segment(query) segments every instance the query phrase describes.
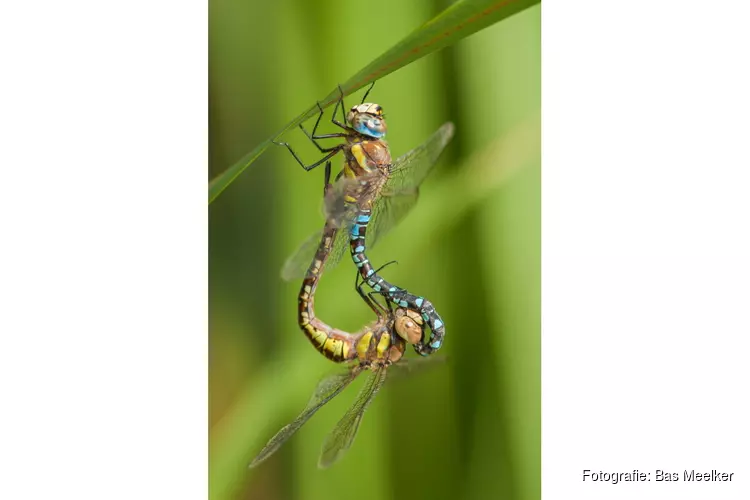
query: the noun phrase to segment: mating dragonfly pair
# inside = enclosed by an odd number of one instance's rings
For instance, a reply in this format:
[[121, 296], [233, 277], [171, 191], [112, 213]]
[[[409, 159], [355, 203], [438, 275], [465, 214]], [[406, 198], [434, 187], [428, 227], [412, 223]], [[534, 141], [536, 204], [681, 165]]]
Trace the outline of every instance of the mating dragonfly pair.
[[[371, 246], [402, 219], [417, 201], [419, 187], [452, 137], [455, 129], [451, 123], [444, 124], [422, 145], [393, 161], [384, 138], [387, 128], [382, 106], [364, 102], [373, 86], [369, 87], [359, 105], [352, 107], [346, 115], [342, 92], [332, 112], [331, 122], [344, 131], [328, 134], [317, 133], [324, 112], [322, 106], [311, 134], [300, 124], [301, 129], [324, 156], [313, 164], [306, 165], [288, 143], [275, 143], [287, 148], [298, 163], [307, 171], [325, 163], [324, 190], [326, 221], [323, 230], [312, 235], [284, 265], [281, 276], [286, 280], [304, 278], [298, 300], [298, 324], [315, 348], [333, 362], [352, 362], [347, 371], [326, 377], [318, 384], [308, 405], [294, 421], [281, 429], [267, 444], [249, 466], [254, 467], [270, 456], [319, 409], [344, 389], [361, 373], [370, 370], [370, 375], [354, 403], [324, 442], [319, 467], [328, 467], [351, 446], [366, 408], [385, 381], [387, 370], [402, 358], [407, 344], [411, 344], [417, 353], [426, 357], [441, 348], [445, 331], [443, 320], [429, 300], [386, 281], [372, 265], [366, 255], [366, 243]], [[344, 332], [323, 322], [314, 312], [314, 295], [325, 265], [329, 270], [340, 261], [347, 248], [357, 269], [356, 290], [378, 319], [355, 333]], [[343, 169], [331, 184], [331, 158], [342, 152], [345, 158]], [[332, 138], [344, 139], [343, 143], [330, 147], [322, 147], [317, 141]], [[398, 368], [416, 364], [403, 359]], [[335, 118], [340, 107], [343, 122]], [[365, 283], [374, 291], [364, 292]], [[379, 297], [385, 298], [385, 305], [380, 303]]]

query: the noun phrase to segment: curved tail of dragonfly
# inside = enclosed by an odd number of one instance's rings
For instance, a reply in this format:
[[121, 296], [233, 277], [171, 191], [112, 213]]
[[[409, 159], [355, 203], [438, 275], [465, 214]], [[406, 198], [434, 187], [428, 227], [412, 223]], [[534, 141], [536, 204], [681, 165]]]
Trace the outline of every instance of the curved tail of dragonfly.
[[355, 220], [350, 229], [350, 246], [352, 258], [362, 277], [369, 286], [400, 307], [417, 311], [430, 329], [430, 337], [427, 343], [420, 343], [414, 344], [414, 348], [419, 355], [427, 356], [440, 349], [445, 333], [444, 322], [430, 301], [421, 296], [414, 295], [401, 288], [390, 283], [380, 276], [370, 263], [365, 253], [365, 238], [372, 210], [360, 208], [357, 212]]
[[361, 340], [361, 336], [342, 331], [330, 326], [315, 316], [314, 308], [314, 296], [323, 268], [338, 229], [330, 224], [326, 224], [319, 245], [308, 272], [302, 283], [298, 299], [298, 322], [300, 327], [316, 349], [329, 359], [335, 362], [343, 362], [352, 360], [357, 358], [358, 341]]
[[[333, 327], [316, 317], [314, 307], [314, 296], [325, 264], [330, 254], [332, 244], [339, 229], [329, 220], [324, 227], [318, 248], [302, 284], [298, 298], [298, 322], [300, 327], [316, 349], [333, 362], [345, 362], [357, 359], [363, 360], [372, 358], [379, 359], [385, 357], [394, 346], [390, 335], [376, 335], [376, 330], [382, 329], [386, 321], [382, 308], [362, 291], [361, 286], [356, 287], [362, 298], [376, 314], [378, 318], [377, 322], [353, 334]], [[402, 333], [417, 327], [409, 322], [408, 313], [397, 314], [396, 326]], [[374, 347], [377, 355], [371, 352]], [[374, 339], [375, 345], [370, 344]]]

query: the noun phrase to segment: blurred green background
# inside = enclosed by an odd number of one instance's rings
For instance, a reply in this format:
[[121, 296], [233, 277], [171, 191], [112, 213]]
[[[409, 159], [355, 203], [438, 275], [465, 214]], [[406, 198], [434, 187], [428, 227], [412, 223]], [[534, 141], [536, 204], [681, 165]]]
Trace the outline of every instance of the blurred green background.
[[[302, 410], [320, 376], [338, 368], [314, 350], [296, 324], [296, 300], [300, 282], [286, 283], [279, 278], [282, 263], [308, 235], [321, 228], [322, 167], [306, 174], [283, 148], [271, 147], [210, 206], [209, 487], [213, 499], [359, 499], [484, 498], [539, 499], [541, 492], [540, 279], [540, 7], [536, 5], [379, 80], [367, 100], [383, 105], [389, 128], [388, 140], [395, 158], [422, 142], [444, 121], [454, 121], [457, 134], [423, 187], [418, 205], [369, 255], [375, 265], [398, 259], [384, 273], [390, 281], [431, 299], [445, 321], [447, 362], [410, 378], [389, 381], [368, 410], [353, 447], [341, 461], [325, 472], [316, 469], [321, 442], [354, 399], [362, 379], [320, 410], [276, 455], [252, 471], [246, 466], [270, 437]], [[214, 0], [210, 1], [209, 119], [210, 177], [214, 177], [309, 106], [451, 2], [382, 0], [376, 3], [339, 0], [261, 2]], [[340, 265], [323, 276], [316, 302], [318, 316], [328, 323], [353, 332], [375, 318], [353, 289], [355, 270], [346, 257]], [[309, 163], [320, 155], [296, 129], [284, 136]], [[345, 100], [348, 106], [360, 100], [361, 91]]]

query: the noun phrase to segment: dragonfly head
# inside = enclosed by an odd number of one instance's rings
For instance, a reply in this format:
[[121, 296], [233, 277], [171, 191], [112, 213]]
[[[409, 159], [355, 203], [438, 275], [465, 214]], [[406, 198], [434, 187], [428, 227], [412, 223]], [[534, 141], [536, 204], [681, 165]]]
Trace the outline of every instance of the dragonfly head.
[[409, 344], [415, 344], [421, 341], [424, 333], [424, 321], [420, 314], [410, 309], [402, 308], [398, 308], [395, 313], [396, 318], [394, 324], [395, 329], [397, 334]]
[[381, 105], [373, 103], [363, 103], [352, 107], [346, 118], [348, 125], [361, 134], [379, 139], [385, 136], [387, 129]]

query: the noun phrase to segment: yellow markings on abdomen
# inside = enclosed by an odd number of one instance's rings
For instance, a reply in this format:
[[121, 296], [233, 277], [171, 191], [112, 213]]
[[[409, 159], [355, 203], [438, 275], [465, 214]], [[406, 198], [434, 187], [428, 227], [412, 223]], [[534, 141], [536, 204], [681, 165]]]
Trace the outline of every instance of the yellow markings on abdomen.
[[368, 331], [357, 343], [356, 347], [358, 358], [365, 359], [368, 351], [373, 334], [372, 331]]
[[343, 349], [343, 341], [338, 339], [328, 338], [325, 342], [324, 349], [335, 357], [341, 357]]
[[380, 338], [376, 349], [378, 354], [378, 359], [384, 358], [387, 351], [390, 345], [390, 335], [384, 333]]
[[309, 337], [319, 348], [323, 347], [327, 339], [326, 333], [313, 327], [312, 325], [308, 323], [304, 327]]
[[305, 327], [305, 326], [309, 325], [310, 321], [309, 314], [304, 311], [300, 313], [301, 318], [300, 325], [301, 326]]
[[350, 349], [349, 343], [347, 342], [342, 342], [342, 351], [343, 359], [349, 359]]

